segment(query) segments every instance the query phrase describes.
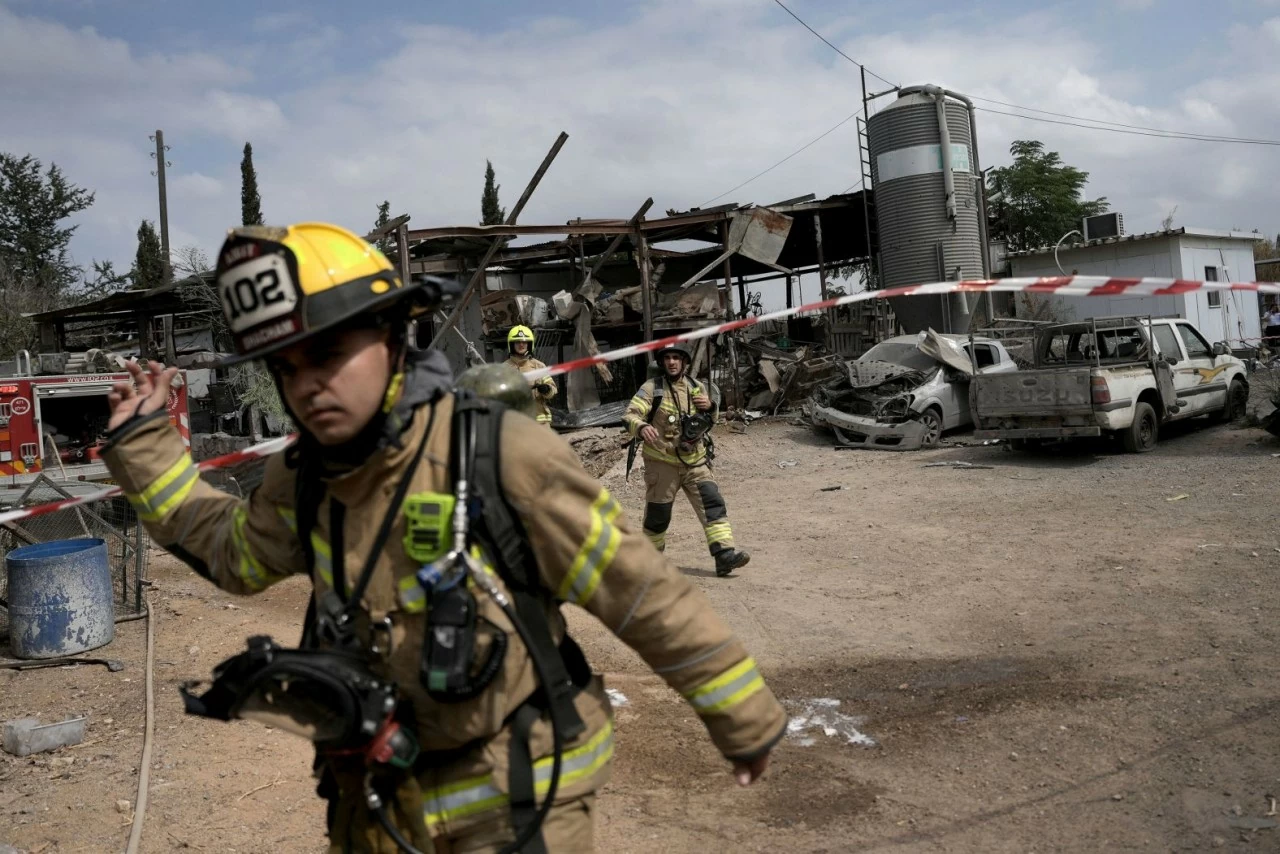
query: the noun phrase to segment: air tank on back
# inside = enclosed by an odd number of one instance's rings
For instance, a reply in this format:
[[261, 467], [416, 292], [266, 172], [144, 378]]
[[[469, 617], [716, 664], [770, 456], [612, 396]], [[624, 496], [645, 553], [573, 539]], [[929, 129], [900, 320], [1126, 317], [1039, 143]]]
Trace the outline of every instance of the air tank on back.
[[[985, 278], [984, 230], [976, 140], [971, 102], [966, 98], [935, 86], [917, 86], [900, 89], [898, 99], [869, 118], [867, 128], [879, 238], [881, 286], [886, 288], [948, 280]], [[906, 297], [892, 300], [896, 317], [909, 334], [931, 327], [939, 332], [967, 332], [972, 308], [978, 304], [975, 296], [956, 295], [937, 297]]]

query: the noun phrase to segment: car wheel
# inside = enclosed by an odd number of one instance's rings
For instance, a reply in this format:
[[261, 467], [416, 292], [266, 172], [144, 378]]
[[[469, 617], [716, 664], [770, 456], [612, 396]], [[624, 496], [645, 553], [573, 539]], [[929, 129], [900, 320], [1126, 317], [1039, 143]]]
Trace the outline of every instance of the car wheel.
[[1133, 453], [1143, 453], [1151, 451], [1157, 444], [1159, 433], [1159, 422], [1154, 409], [1151, 405], [1145, 402], [1140, 402], [1136, 405], [1132, 425], [1122, 432], [1123, 443], [1126, 451]]
[[942, 413], [935, 407], [930, 407], [921, 414], [919, 419], [925, 428], [921, 446], [928, 447], [934, 447], [940, 442], [943, 431], [943, 422]]
[[1242, 417], [1245, 413], [1248, 400], [1248, 393], [1244, 383], [1236, 378], [1230, 385], [1223, 409], [1218, 412], [1215, 419], [1218, 423], [1225, 424], [1230, 423]]

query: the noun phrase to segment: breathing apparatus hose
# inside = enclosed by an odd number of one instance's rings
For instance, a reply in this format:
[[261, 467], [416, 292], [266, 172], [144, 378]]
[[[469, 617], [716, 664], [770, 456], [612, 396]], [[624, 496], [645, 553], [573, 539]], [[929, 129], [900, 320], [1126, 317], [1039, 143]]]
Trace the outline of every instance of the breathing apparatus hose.
[[407, 854], [424, 854], [420, 850], [413, 846], [411, 842], [404, 837], [390, 820], [387, 815], [385, 806], [380, 802], [372, 809], [383, 830], [388, 834], [399, 849]]

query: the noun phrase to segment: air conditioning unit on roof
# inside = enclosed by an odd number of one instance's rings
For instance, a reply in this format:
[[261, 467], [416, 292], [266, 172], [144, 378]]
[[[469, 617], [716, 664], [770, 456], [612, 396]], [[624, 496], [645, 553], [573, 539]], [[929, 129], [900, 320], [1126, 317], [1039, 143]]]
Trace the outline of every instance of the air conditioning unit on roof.
[[1123, 215], [1117, 212], [1111, 212], [1083, 218], [1081, 230], [1086, 241], [1106, 238], [1124, 236]]

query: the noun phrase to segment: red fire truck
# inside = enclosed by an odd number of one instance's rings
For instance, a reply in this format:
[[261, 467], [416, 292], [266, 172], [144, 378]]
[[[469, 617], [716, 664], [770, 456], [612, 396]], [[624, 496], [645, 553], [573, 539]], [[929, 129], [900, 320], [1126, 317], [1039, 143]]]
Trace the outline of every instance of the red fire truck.
[[[97, 454], [104, 440], [109, 413], [107, 394], [114, 383], [129, 380], [128, 373], [9, 377], [0, 377], [0, 476], [1, 482], [20, 483], [32, 480], [41, 470], [58, 479], [64, 472], [67, 478], [82, 480], [106, 480], [108, 475]], [[189, 449], [190, 434], [185, 373], [180, 373], [170, 393], [167, 406], [169, 419], [178, 429]]]

